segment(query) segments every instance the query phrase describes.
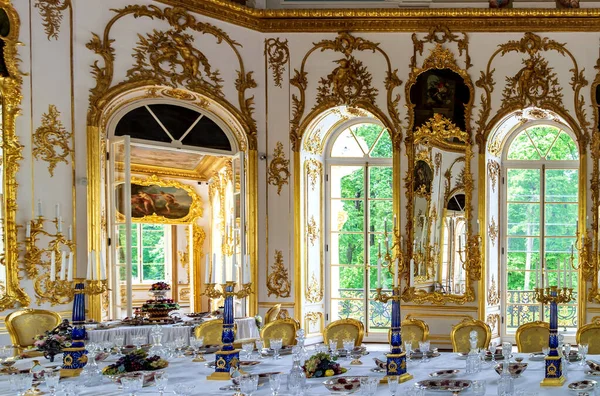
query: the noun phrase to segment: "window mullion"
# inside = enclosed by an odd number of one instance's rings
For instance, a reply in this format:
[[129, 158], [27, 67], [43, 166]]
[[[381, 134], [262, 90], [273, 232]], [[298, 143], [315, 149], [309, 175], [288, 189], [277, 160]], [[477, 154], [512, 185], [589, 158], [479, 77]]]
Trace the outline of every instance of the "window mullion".
[[[546, 267], [545, 246], [545, 207], [546, 203], [545, 190], [545, 175], [546, 169], [545, 164], [542, 164], [540, 169], [541, 173], [540, 178], [540, 232], [539, 231], [540, 239], [540, 264], [542, 275], [542, 287], [546, 287], [549, 282], [549, 279], [544, 279], [543, 274], [547, 271], [544, 271]], [[539, 303], [540, 307], [540, 319], [542, 322], [545, 314], [545, 308], [543, 303]]]
[[370, 230], [369, 226], [370, 222], [370, 203], [369, 199], [370, 193], [369, 188], [370, 184], [369, 175], [369, 164], [367, 161], [363, 167], [364, 171], [364, 189], [363, 187], [364, 195], [363, 199], [364, 201], [363, 207], [365, 212], [364, 219], [364, 226], [363, 241], [365, 254], [364, 277], [364, 285], [363, 289], [364, 295], [364, 306], [365, 328], [366, 335], [368, 336], [369, 332], [369, 298], [370, 286], [369, 282], [370, 276], [369, 277], [370, 251], [369, 243], [370, 241], [369, 234]]

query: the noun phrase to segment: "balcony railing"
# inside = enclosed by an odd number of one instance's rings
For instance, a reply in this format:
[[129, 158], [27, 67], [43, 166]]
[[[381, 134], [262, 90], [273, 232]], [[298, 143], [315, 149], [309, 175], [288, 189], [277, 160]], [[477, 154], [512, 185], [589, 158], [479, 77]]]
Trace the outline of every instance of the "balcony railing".
[[[540, 320], [541, 305], [535, 301], [535, 291], [509, 290], [507, 293], [506, 316], [506, 324], [507, 330], [511, 332], [516, 330], [520, 325], [538, 320], [549, 321], [549, 308], [544, 309], [544, 318]], [[573, 301], [569, 304], [563, 304], [559, 305], [558, 316], [558, 320], [559, 328], [577, 328], [577, 292], [573, 292]]]

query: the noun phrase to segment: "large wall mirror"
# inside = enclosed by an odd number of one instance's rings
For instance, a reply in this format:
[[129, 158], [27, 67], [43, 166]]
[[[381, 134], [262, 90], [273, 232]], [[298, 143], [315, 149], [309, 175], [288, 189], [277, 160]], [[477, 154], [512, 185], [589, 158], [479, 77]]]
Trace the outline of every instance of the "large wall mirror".
[[0, 310], [11, 308], [18, 302], [25, 306], [29, 305], [30, 299], [20, 286], [18, 272], [18, 254], [16, 216], [17, 189], [16, 176], [22, 156], [22, 147], [18, 140], [15, 129], [15, 121], [22, 96], [21, 91], [22, 80], [19, 72], [16, 47], [18, 40], [19, 17], [7, 0], [0, 0], [0, 115], [2, 135], [0, 172], [2, 179], [0, 186], [0, 197], [2, 201], [0, 212]]
[[437, 44], [421, 69], [414, 69], [407, 86], [407, 95], [410, 99], [409, 108], [410, 126], [406, 141], [408, 164], [406, 183], [407, 207], [407, 234], [410, 242], [406, 248], [408, 256], [405, 262], [409, 272], [408, 283], [403, 295], [403, 300], [419, 303], [429, 302], [441, 304], [448, 302], [463, 303], [475, 299], [470, 270], [472, 241], [470, 223], [473, 182], [470, 166], [472, 155], [472, 144], [468, 127], [473, 98], [473, 88], [467, 73], [458, 67], [450, 51]]

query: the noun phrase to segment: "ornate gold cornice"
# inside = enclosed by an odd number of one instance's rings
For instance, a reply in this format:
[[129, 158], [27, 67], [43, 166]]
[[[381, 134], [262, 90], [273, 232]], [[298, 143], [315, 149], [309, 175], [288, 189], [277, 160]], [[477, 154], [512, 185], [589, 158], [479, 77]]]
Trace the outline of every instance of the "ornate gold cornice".
[[331, 32], [346, 31], [403, 32], [427, 32], [430, 28], [442, 23], [451, 30], [470, 32], [512, 32], [583, 31], [596, 32], [600, 31], [598, 20], [600, 16], [600, 9], [310, 9], [295, 9], [261, 10], [248, 8], [226, 0], [156, 0], [160, 3], [187, 8], [191, 11], [243, 27], [262, 32]]

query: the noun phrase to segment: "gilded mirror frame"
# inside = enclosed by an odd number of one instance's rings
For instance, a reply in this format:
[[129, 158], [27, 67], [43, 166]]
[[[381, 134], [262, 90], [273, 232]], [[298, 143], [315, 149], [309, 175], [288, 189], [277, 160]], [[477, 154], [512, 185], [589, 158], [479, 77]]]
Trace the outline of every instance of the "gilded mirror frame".
[[0, 0], [0, 7], [8, 16], [10, 27], [8, 35], [0, 38], [4, 44], [3, 53], [6, 69], [8, 75], [0, 78], [0, 96], [2, 103], [2, 159], [4, 166], [3, 184], [4, 194], [3, 206], [4, 220], [2, 225], [4, 233], [5, 251], [2, 260], [6, 270], [6, 282], [4, 295], [0, 299], [0, 310], [12, 308], [18, 303], [24, 306], [29, 306], [30, 298], [21, 287], [19, 274], [16, 214], [17, 210], [17, 194], [18, 184], [16, 180], [16, 175], [19, 169], [19, 162], [22, 158], [22, 147], [16, 133], [16, 118], [19, 114], [22, 97], [22, 75], [18, 68], [19, 60], [17, 51], [20, 23], [19, 17], [9, 0]]
[[[474, 97], [474, 87], [467, 71], [459, 67], [453, 53], [438, 43], [431, 51], [430, 55], [425, 59], [421, 68], [414, 68], [405, 87], [405, 96], [407, 100], [409, 126], [405, 142], [408, 164], [405, 180], [406, 202], [406, 226], [405, 230], [409, 241], [414, 241], [415, 226], [413, 217], [415, 191], [413, 187], [415, 166], [418, 154], [414, 152], [419, 144], [427, 143], [446, 150], [464, 152], [464, 184], [462, 188], [465, 194], [465, 220], [467, 225], [464, 267], [465, 271], [465, 294], [448, 294], [437, 291], [430, 292], [418, 289], [409, 284], [403, 291], [402, 297], [404, 301], [420, 304], [427, 303], [442, 305], [449, 303], [464, 304], [475, 300], [474, 282], [480, 278], [481, 268], [479, 253], [479, 239], [477, 235], [473, 235], [471, 226], [472, 212], [472, 197], [474, 185], [471, 170], [471, 161], [474, 155], [470, 127], [470, 120]], [[469, 100], [464, 104], [464, 114], [465, 130], [461, 130], [453, 121], [441, 114], [436, 113], [422, 125], [415, 129], [415, 104], [411, 102], [411, 91], [419, 76], [427, 71], [445, 69], [452, 71], [462, 79], [469, 92]], [[406, 246], [406, 255], [404, 259], [404, 267], [407, 273], [411, 270], [408, 262], [413, 256], [413, 244], [409, 242]]]

